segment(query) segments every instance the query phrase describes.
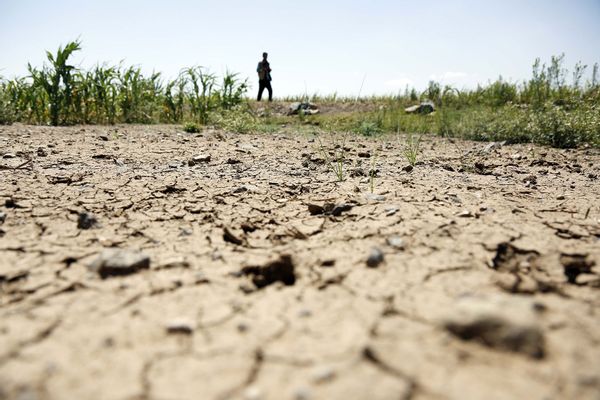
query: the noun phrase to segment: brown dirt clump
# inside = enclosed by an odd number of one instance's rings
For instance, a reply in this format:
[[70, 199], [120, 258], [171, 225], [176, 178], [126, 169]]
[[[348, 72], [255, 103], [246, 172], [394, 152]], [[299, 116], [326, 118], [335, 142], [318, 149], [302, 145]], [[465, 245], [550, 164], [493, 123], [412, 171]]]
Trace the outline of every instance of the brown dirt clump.
[[[48, 128], [17, 125], [0, 129], [0, 399], [596, 399], [600, 397], [600, 317], [600, 153], [593, 149], [560, 150], [521, 145], [507, 146], [426, 137], [416, 167], [408, 168], [402, 153], [402, 141], [395, 137], [347, 139], [346, 181], [338, 183], [310, 137], [285, 133], [253, 136], [211, 131], [191, 136], [172, 126], [137, 126]], [[371, 162], [365, 154], [377, 154], [374, 193], [369, 193]]]

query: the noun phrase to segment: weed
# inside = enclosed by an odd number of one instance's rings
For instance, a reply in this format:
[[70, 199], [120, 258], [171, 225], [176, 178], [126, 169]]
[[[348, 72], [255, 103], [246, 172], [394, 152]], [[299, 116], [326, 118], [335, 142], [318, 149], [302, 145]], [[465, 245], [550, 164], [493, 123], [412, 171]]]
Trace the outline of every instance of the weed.
[[199, 127], [196, 123], [192, 122], [188, 122], [183, 125], [183, 130], [188, 133], [196, 133], [200, 132], [200, 128]]
[[406, 136], [405, 141], [403, 147], [403, 153], [406, 159], [412, 167], [416, 165], [420, 150], [420, 144], [422, 135], [418, 135], [415, 139], [415, 134], [409, 132]]
[[366, 120], [362, 121], [361, 121], [357, 128], [356, 132], [364, 136], [373, 136], [382, 132], [378, 123], [373, 121]]
[[248, 133], [256, 131], [258, 128], [257, 122], [255, 116], [246, 108], [238, 106], [233, 109], [226, 111], [215, 112], [210, 115], [210, 122], [217, 127], [231, 132], [240, 133]]
[[330, 150], [327, 149], [323, 144], [319, 136], [317, 138], [319, 145], [318, 149], [329, 169], [333, 172], [336, 177], [338, 182], [341, 182], [345, 180], [344, 170], [345, 152], [345, 146], [347, 135], [345, 132], [340, 139], [334, 137], [333, 142], [333, 148], [331, 152], [333, 152], [333, 157], [330, 156]]
[[377, 151], [375, 149], [371, 158], [371, 162], [369, 174], [369, 183], [370, 193], [374, 193], [375, 179], [377, 173], [376, 166], [378, 155]]

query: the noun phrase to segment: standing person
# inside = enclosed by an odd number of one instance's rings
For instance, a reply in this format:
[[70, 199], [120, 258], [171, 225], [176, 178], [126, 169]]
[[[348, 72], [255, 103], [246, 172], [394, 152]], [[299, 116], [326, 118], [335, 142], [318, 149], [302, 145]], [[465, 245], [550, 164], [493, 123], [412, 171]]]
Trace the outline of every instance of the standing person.
[[258, 63], [257, 71], [259, 78], [259, 89], [257, 99], [257, 101], [261, 101], [262, 95], [265, 88], [268, 90], [269, 97], [269, 101], [273, 101], [272, 100], [271, 74], [270, 75], [271, 70], [269, 62], [267, 61], [268, 53], [264, 52], [262, 61]]

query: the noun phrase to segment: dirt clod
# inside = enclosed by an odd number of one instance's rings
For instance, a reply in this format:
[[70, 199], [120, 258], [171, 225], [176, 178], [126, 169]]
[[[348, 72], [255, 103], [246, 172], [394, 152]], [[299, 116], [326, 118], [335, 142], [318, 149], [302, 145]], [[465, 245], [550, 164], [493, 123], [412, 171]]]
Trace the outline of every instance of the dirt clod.
[[509, 301], [505, 299], [491, 298], [466, 297], [459, 300], [456, 304], [453, 313], [445, 319], [444, 326], [449, 332], [464, 340], [471, 341], [476, 341], [488, 347], [521, 353], [534, 358], [543, 358], [545, 351], [544, 336], [535, 314], [536, 307], [528, 300]]
[[101, 252], [97, 257], [89, 266], [90, 270], [98, 273], [102, 279], [114, 276], [121, 276], [135, 273], [142, 269], [150, 269], [150, 257], [138, 252], [114, 248], [109, 248]]
[[594, 267], [595, 263], [593, 260], [589, 259], [587, 254], [561, 254], [560, 261], [564, 269], [564, 274], [567, 278], [568, 282], [575, 285], [577, 277], [581, 274], [588, 273], [592, 273], [592, 267]]
[[259, 289], [263, 288], [276, 282], [281, 282], [285, 285], [289, 286], [294, 285], [296, 281], [295, 269], [291, 255], [281, 255], [278, 259], [261, 266], [247, 266], [242, 268], [241, 274], [247, 276], [251, 276], [253, 284]]

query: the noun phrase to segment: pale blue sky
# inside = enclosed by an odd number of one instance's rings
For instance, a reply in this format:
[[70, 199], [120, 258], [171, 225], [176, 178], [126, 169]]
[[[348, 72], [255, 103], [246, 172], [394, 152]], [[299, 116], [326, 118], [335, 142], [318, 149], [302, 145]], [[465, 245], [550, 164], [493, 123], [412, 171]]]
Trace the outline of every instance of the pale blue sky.
[[226, 0], [198, 1], [112, 0], [0, 0], [0, 76], [25, 75], [27, 62], [40, 66], [44, 60], [46, 49], [55, 50], [59, 45], [80, 37], [84, 48], [76, 56], [73, 62], [86, 68], [98, 62], [137, 64], [149, 72], [154, 69], [172, 77], [183, 67], [202, 64], [218, 74], [227, 68], [249, 78], [253, 86], [257, 87], [255, 68], [263, 50], [270, 53], [275, 96], [309, 93], [356, 95], [366, 75], [362, 95], [393, 93], [409, 84], [421, 89], [432, 78], [460, 87], [467, 87], [503, 76], [516, 82], [529, 77], [533, 60], [537, 57], [547, 60], [552, 56], [564, 52], [569, 68], [578, 60], [589, 65], [600, 61], [600, 0], [508, 0], [406, 1], [378, 0], [362, 1], [342, 0], [324, 1]]

